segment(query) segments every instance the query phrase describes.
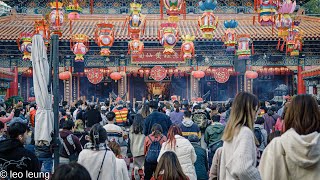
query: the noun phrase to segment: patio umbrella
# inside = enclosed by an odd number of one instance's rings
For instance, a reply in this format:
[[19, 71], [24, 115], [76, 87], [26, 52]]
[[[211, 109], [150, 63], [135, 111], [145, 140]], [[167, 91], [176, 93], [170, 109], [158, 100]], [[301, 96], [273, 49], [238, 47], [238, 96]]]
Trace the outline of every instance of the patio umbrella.
[[36, 145], [42, 144], [43, 143], [49, 145], [52, 139], [50, 134], [53, 132], [54, 126], [53, 122], [54, 122], [52, 107], [52, 97], [48, 91], [49, 75], [51, 72], [48, 61], [47, 56], [46, 48], [43, 39], [41, 35], [38, 34], [33, 36], [32, 41], [32, 46], [31, 57], [33, 69], [33, 80], [35, 97], [38, 108], [35, 117], [35, 127], [34, 138]]

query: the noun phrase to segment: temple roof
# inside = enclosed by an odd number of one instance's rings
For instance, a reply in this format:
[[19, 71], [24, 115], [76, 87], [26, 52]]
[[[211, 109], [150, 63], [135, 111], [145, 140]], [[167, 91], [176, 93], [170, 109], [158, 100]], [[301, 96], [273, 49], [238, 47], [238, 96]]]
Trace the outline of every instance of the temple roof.
[[[219, 24], [214, 33], [214, 40], [220, 40], [224, 33], [223, 21], [226, 20], [235, 19], [239, 22], [239, 26], [235, 29], [237, 34], [250, 34], [253, 40], [276, 40], [278, 39], [276, 27], [274, 31], [272, 35], [272, 27], [261, 26], [257, 21], [253, 25], [253, 14], [216, 14], [219, 18]], [[98, 23], [112, 23], [115, 27], [115, 37], [116, 41], [124, 41], [129, 39], [127, 27], [123, 27], [127, 15], [81, 15], [80, 20], [72, 21], [72, 33], [77, 34], [79, 33], [88, 35], [90, 39], [94, 39], [94, 35], [95, 25]], [[34, 21], [44, 18], [40, 15], [35, 15], [16, 14], [0, 18], [0, 40], [16, 40], [19, 36], [21, 32], [32, 32], [34, 28]], [[178, 23], [178, 27], [181, 35], [191, 34], [196, 36], [196, 40], [204, 40], [202, 37], [202, 33], [198, 26], [198, 22], [199, 14], [187, 14], [185, 21], [181, 15]], [[301, 20], [300, 28], [304, 33], [305, 40], [315, 40], [320, 38], [320, 18], [305, 16], [300, 16]], [[141, 37], [142, 40], [147, 41], [157, 41], [158, 31], [161, 23], [168, 22], [165, 16], [164, 20], [160, 20], [160, 15], [146, 15], [146, 23], [145, 32]], [[63, 26], [63, 34], [60, 39], [65, 40], [69, 40], [71, 35], [70, 32], [70, 24], [67, 19]]]

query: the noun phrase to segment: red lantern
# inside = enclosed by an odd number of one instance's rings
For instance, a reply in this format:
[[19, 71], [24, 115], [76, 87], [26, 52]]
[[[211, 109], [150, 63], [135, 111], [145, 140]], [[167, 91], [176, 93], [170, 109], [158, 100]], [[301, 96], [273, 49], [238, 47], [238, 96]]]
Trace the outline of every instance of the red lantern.
[[205, 76], [205, 73], [202, 71], [198, 71], [200, 70], [196, 71], [193, 71], [192, 74], [193, 77], [199, 80]]
[[150, 73], [150, 70], [148, 69], [146, 69], [144, 70], [146, 77], [149, 77]]
[[29, 97], [28, 100], [28, 102], [35, 102], [35, 97]]
[[[24, 32], [23, 33], [22, 32], [17, 40], [18, 47], [21, 52], [22, 52], [24, 56], [23, 55], [23, 60], [25, 60], [26, 61], [31, 59], [32, 40], [32, 38], [33, 34]], [[22, 44], [19, 43], [22, 41]]]
[[251, 79], [256, 79], [258, 77], [258, 73], [254, 71], [246, 71], [245, 76], [246, 74], [246, 78]]
[[163, 54], [172, 55], [176, 52], [173, 49], [176, 44], [178, 40], [178, 33], [177, 24], [175, 23], [162, 23], [160, 28], [158, 32], [158, 37], [161, 45], [164, 46], [165, 50], [164, 48]]
[[274, 74], [276, 75], [280, 75], [281, 73], [281, 72], [280, 68], [276, 67], [275, 69], [274, 67]]
[[84, 60], [83, 56], [88, 52], [89, 48], [88, 49], [89, 43], [89, 37], [83, 34], [76, 34], [72, 36], [70, 43], [71, 49], [76, 56], [75, 59], [76, 62], [83, 62]]
[[64, 14], [62, 10], [63, 3], [57, 1], [50, 3], [50, 5], [52, 10], [49, 16], [51, 26], [53, 33], [54, 34], [58, 34], [56, 35], [62, 36], [62, 32], [61, 27], [64, 21]]
[[185, 60], [190, 59], [194, 56], [195, 50], [194, 44], [193, 41], [195, 40], [195, 36], [185, 35], [187, 36], [182, 36], [183, 41], [184, 41], [182, 45], [181, 46], [181, 53], [183, 53], [183, 59]]
[[268, 75], [268, 68], [264, 67], [266, 68], [263, 68], [263, 75]]
[[139, 72], [140, 77], [143, 78], [144, 76], [144, 70], [142, 69], [140, 69]]
[[82, 11], [82, 8], [80, 7], [78, 2], [76, 1], [78, 0], [73, 0], [73, 2], [70, 2], [68, 6], [66, 8], [67, 13], [69, 13], [68, 15], [68, 19], [71, 21], [79, 19], [80, 17], [79, 13], [83, 12]]
[[59, 79], [62, 80], [69, 80], [70, 79], [72, 75], [69, 71], [67, 71], [59, 73]]
[[184, 77], [185, 76], [185, 72], [179, 70], [179, 75], [180, 77]]
[[118, 72], [114, 72], [110, 74], [110, 78], [116, 81], [116, 83], [118, 79], [119, 81], [122, 77], [122, 75]]
[[272, 68], [268, 68], [268, 75], [274, 75], [274, 68], [270, 67]]
[[45, 20], [36, 20], [35, 23], [35, 31], [34, 33], [36, 34], [40, 34], [43, 38], [46, 45], [50, 44], [49, 43], [50, 36], [50, 32], [49, 27]]
[[168, 68], [168, 74], [171, 78], [172, 74], [173, 76], [174, 70], [170, 68], [169, 70]]
[[132, 54], [131, 55], [132, 58], [136, 58], [143, 53], [144, 45], [144, 43], [139, 40], [135, 39], [135, 40], [130, 41], [128, 45], [128, 54]]
[[167, 10], [167, 14], [170, 16], [168, 18], [169, 22], [177, 22], [179, 20], [178, 15], [179, 15], [181, 11], [182, 5], [184, 3], [183, 0], [160, 0], [163, 1], [164, 5]]
[[114, 42], [114, 29], [113, 31], [114, 26], [112, 24], [108, 24], [102, 23], [96, 25], [95, 34], [95, 41], [98, 46], [101, 47], [100, 55], [103, 56], [109, 56], [111, 52], [110, 52], [109, 48], [111, 48]]

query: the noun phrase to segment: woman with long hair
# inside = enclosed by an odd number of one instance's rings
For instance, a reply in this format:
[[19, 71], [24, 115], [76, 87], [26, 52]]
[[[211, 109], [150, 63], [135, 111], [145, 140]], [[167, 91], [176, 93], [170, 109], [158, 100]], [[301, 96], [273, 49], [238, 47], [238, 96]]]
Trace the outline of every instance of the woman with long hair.
[[169, 116], [171, 121], [172, 121], [172, 124], [176, 124], [177, 125], [181, 124], [183, 119], [184, 113], [180, 111], [180, 106], [179, 102], [175, 102], [174, 104], [174, 108], [175, 110], [169, 114], [171, 115]]
[[142, 168], [144, 164], [144, 158], [145, 160], [144, 151], [144, 145], [145, 135], [143, 134], [144, 120], [141, 114], [136, 114], [134, 118], [132, 126], [130, 127], [129, 134], [130, 144], [130, 148], [133, 158], [133, 167], [135, 171], [135, 172]]
[[240, 92], [235, 98], [232, 107], [230, 117], [223, 134], [222, 139], [224, 142], [221, 156], [220, 179], [225, 180], [223, 179], [233, 180], [231, 179], [250, 180], [260, 180], [261, 178], [257, 168], [256, 167], [257, 159], [257, 155], [254, 135], [253, 131], [254, 127], [254, 123], [258, 109], [258, 104], [259, 102], [256, 96], [250, 93], [246, 92]]
[[172, 125], [169, 130], [168, 133], [168, 139], [164, 144], [163, 142], [162, 147], [158, 158], [158, 162], [163, 154], [168, 151], [172, 151], [176, 154], [181, 165], [184, 173], [188, 176], [190, 180], [196, 180], [197, 178], [195, 169], [194, 164], [196, 161], [196, 155], [195, 150], [190, 142], [182, 136], [182, 134], [181, 130], [178, 126], [174, 125]]
[[[166, 136], [162, 134], [163, 131], [161, 125], [156, 123], [156, 124], [153, 125], [151, 129], [152, 133], [149, 135], [145, 137], [144, 146], [144, 155], [147, 156], [149, 150], [152, 143], [157, 142], [161, 145], [167, 140]], [[157, 166], [157, 161], [155, 162], [148, 162], [146, 158], [145, 160], [144, 165], [144, 171], [145, 175], [144, 179], [146, 180], [150, 180]]]
[[107, 132], [100, 124], [96, 124], [92, 126], [89, 134], [90, 142], [86, 144], [84, 148], [79, 155], [78, 163], [84, 166], [89, 172], [92, 179], [97, 180], [104, 179], [113, 180], [117, 180], [116, 173], [116, 158], [113, 152], [109, 148], [106, 143], [107, 143]]
[[178, 159], [176, 154], [175, 153], [171, 151], [166, 151], [161, 157], [158, 164], [154, 175], [152, 179], [153, 180], [189, 180], [189, 179], [184, 173]]
[[300, 179], [319, 179], [320, 175], [320, 112], [316, 100], [310, 95], [299, 95], [294, 97], [288, 107], [284, 120], [285, 133], [278, 137], [274, 138], [266, 148], [262, 156], [259, 168], [262, 178], [270, 180], [283, 179], [297, 180]]
[[108, 145], [115, 155], [116, 157], [116, 171], [117, 169], [116, 175], [116, 179], [119, 180], [129, 180], [128, 170], [127, 167], [126, 163], [124, 159], [122, 159], [121, 153], [121, 149], [119, 144], [117, 142], [111, 141], [113, 142], [109, 142]]

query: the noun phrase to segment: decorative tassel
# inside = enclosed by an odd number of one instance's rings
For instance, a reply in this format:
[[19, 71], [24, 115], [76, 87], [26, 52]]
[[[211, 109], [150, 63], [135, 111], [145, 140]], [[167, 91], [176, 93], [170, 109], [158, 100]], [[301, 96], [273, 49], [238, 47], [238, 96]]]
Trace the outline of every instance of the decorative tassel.
[[255, 16], [253, 16], [253, 25], [255, 25]]
[[279, 50], [280, 46], [280, 38], [278, 39], [277, 50]]
[[284, 41], [281, 47], [280, 51], [283, 51], [284, 49], [284, 45], [287, 43]]
[[252, 41], [252, 48], [251, 46], [252, 50], [252, 55], [254, 55], [254, 46]]
[[274, 33], [274, 23], [272, 23], [272, 36]]
[[258, 14], [258, 21], [260, 24], [261, 21], [260, 14]]

